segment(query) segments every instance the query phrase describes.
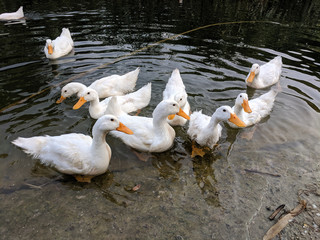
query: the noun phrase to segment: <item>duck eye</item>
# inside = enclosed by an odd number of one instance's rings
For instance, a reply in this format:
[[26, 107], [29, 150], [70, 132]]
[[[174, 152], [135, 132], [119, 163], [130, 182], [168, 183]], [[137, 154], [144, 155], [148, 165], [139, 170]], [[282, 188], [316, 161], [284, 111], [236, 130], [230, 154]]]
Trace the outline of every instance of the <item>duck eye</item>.
[[87, 92], [88, 95], [90, 95], [90, 92]]
[[240, 98], [242, 98], [242, 95], [240, 95]]
[[223, 112], [226, 112], [226, 109], [223, 109]]
[[111, 121], [114, 121], [113, 117], [112, 119], [111, 117]]
[[65, 94], [67, 91], [68, 90], [64, 90]]
[[176, 106], [176, 104], [173, 104], [173, 106]]
[[182, 101], [182, 98], [180, 98], [180, 101]]

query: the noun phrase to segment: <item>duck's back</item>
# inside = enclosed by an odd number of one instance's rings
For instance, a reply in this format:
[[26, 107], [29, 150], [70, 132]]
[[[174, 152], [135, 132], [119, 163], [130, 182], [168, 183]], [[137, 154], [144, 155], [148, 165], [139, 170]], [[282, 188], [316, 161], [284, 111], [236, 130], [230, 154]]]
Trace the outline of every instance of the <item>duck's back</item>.
[[125, 114], [124, 115], [118, 116], [119, 120], [126, 126], [133, 131], [132, 135], [125, 134], [119, 131], [111, 131], [110, 134], [115, 137], [119, 138], [127, 145], [133, 148], [137, 149], [141, 151], [149, 151], [150, 145], [152, 144], [154, 135], [153, 128], [153, 119], [151, 118], [135, 116], [132, 116]]
[[278, 82], [279, 79], [281, 74], [282, 64], [282, 60], [281, 56], [278, 56], [276, 57], [267, 63], [261, 66], [260, 71], [260, 75], [259, 73], [262, 83], [263, 81], [264, 86], [267, 87], [272, 85], [277, 82]]
[[252, 111], [253, 112], [260, 115], [261, 118], [263, 118], [270, 114], [271, 110], [272, 110], [277, 93], [278, 93], [277, 90], [271, 89], [270, 91], [264, 94], [257, 98], [250, 100], [249, 103], [250, 107]]
[[113, 75], [102, 78], [97, 80], [92, 83], [89, 87], [98, 92], [99, 98], [104, 98], [112, 96], [120, 96], [132, 91], [135, 87], [138, 76], [140, 69], [141, 68], [137, 68], [136, 70], [129, 72], [126, 74], [119, 76], [121, 75]]
[[189, 127], [187, 132], [188, 134], [193, 140], [197, 138], [197, 137], [201, 132], [205, 130], [203, 126], [207, 126], [210, 120], [210, 117], [204, 114], [203, 115], [201, 109], [200, 111], [196, 111], [191, 114], [190, 116]]
[[11, 20], [20, 19], [24, 17], [23, 9], [22, 5], [16, 12], [8, 13], [6, 13], [0, 14], [0, 20]]
[[185, 87], [182, 79], [180, 75], [180, 73], [178, 69], [175, 69], [172, 73], [172, 74], [167, 83], [164, 91], [163, 92], [163, 99], [173, 99], [175, 94], [179, 92], [185, 92]]
[[151, 83], [148, 83], [148, 84], [144, 86], [138, 90], [134, 92], [121, 96], [118, 97], [118, 101], [121, 106], [121, 108], [124, 112], [128, 113], [136, 111], [145, 107], [149, 104], [151, 97]]
[[22, 138], [20, 137], [12, 142], [16, 145], [22, 148], [26, 153], [31, 155], [35, 158], [38, 158], [43, 164], [52, 166], [56, 168], [61, 172], [66, 173], [75, 173], [80, 170], [86, 167], [84, 165], [87, 160], [88, 156], [89, 147], [92, 142], [92, 138], [88, 136], [81, 134], [72, 133], [70, 134], [65, 134], [58, 136], [40, 136], [28, 138]]

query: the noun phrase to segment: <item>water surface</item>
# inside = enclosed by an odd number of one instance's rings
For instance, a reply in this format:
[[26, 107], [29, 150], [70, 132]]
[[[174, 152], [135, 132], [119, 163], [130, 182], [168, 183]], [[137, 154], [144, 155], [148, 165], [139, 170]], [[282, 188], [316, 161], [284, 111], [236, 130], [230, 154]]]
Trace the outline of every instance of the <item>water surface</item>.
[[[273, 224], [267, 217], [282, 203], [289, 210], [297, 206], [301, 190], [308, 191], [310, 195], [302, 194], [301, 198], [307, 199], [310, 206], [320, 207], [316, 193], [319, 181], [320, 127], [320, 74], [319, 69], [320, 35], [319, 20], [320, 7], [316, 1], [298, 3], [271, 1], [242, 2], [180, 1], [69, 1], [59, 2], [47, 0], [45, 5], [34, 1], [24, 1], [25, 22], [17, 23], [0, 22], [1, 55], [0, 68], [0, 107], [5, 109], [0, 114], [0, 132], [2, 143], [0, 149], [1, 203], [0, 212], [0, 235], [4, 239], [64, 239], [68, 238], [131, 239], [260, 239]], [[130, 148], [108, 135], [107, 140], [113, 152], [110, 167], [106, 173], [93, 179], [91, 184], [77, 183], [72, 177], [63, 175], [33, 159], [10, 143], [19, 136], [52, 135], [75, 132], [90, 134], [94, 121], [88, 114], [88, 104], [77, 110], [71, 110], [77, 98], [71, 98], [58, 105], [54, 102], [59, 98], [61, 87], [72, 78], [87, 85], [96, 79], [114, 74], [122, 74], [141, 67], [136, 89], [152, 81], [152, 101], [140, 114], [148, 117], [162, 98], [162, 91], [174, 68], [179, 69], [187, 90], [192, 111], [201, 110], [210, 116], [220, 105], [232, 106], [239, 92], [247, 92], [252, 99], [268, 91], [247, 89], [244, 80], [253, 62], [263, 64], [278, 55], [282, 56], [283, 68], [280, 83], [282, 91], [278, 95], [271, 115], [255, 126], [238, 130], [225, 126], [217, 147], [202, 158], [191, 158], [191, 142], [186, 133], [188, 125], [175, 128], [177, 135], [172, 150], [154, 155], [146, 162], [139, 160]], [[74, 53], [56, 61], [47, 60], [43, 52], [45, 39], [58, 37], [63, 27], [69, 27], [75, 43]], [[315, 239], [319, 234], [316, 218], [317, 207], [297, 217], [296, 223], [289, 224], [282, 233], [283, 238]], [[206, 24], [254, 20], [259, 22], [228, 24], [210, 27], [180, 36], [124, 58], [128, 54], [161, 40]], [[16, 11], [21, 1], [3, 2], [0, 6], [0, 12]], [[141, 188], [135, 192], [130, 189], [141, 183]], [[16, 103], [34, 94], [36, 95], [22, 102]]]

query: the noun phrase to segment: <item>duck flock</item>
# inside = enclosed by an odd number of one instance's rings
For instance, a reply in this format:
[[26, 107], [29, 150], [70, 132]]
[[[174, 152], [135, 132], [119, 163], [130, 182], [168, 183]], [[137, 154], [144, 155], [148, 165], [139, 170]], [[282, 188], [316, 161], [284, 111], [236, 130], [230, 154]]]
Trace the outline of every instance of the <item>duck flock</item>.
[[[151, 83], [147, 84], [138, 90], [133, 92], [137, 82], [140, 68], [134, 70], [123, 75], [113, 75], [96, 80], [91, 85], [86, 86], [78, 82], [70, 82], [61, 89], [61, 97], [56, 103], [60, 103], [75, 94], [79, 99], [72, 109], [79, 109], [85, 102], [90, 102], [89, 113], [92, 118], [97, 119], [92, 130], [92, 137], [77, 133], [64, 134], [59, 136], [38, 136], [27, 138], [19, 137], [11, 142], [21, 148], [27, 153], [40, 160], [43, 164], [51, 166], [63, 173], [73, 175], [79, 182], [90, 182], [92, 178], [106, 172], [110, 162], [111, 150], [105, 139], [107, 134], [120, 139], [127, 145], [140, 152], [165, 152], [173, 146], [176, 133], [172, 126], [184, 126], [188, 123], [187, 133], [192, 141], [192, 157], [204, 154], [203, 148], [213, 148], [221, 137], [222, 127], [219, 122], [226, 122], [231, 128], [241, 128], [253, 125], [270, 114], [277, 94], [280, 88], [279, 82], [282, 65], [282, 58], [278, 56], [263, 65], [253, 64], [245, 81], [248, 86], [258, 89], [263, 89], [279, 83], [266, 93], [257, 98], [249, 100], [247, 93], [241, 93], [237, 96], [234, 106], [221, 106], [210, 116], [203, 114], [201, 110], [192, 112], [183, 80], [178, 69], [174, 69], [163, 91], [163, 100], [156, 106], [151, 117], [133, 115], [129, 113], [138, 112], [149, 104], [151, 97]], [[63, 28], [60, 36], [53, 40], [47, 39], [44, 49], [44, 53], [48, 59], [57, 59], [70, 53], [75, 46], [68, 28]], [[17, 12], [0, 14], [0, 20], [7, 20], [20, 19], [24, 17], [23, 10], [21, 6]]]

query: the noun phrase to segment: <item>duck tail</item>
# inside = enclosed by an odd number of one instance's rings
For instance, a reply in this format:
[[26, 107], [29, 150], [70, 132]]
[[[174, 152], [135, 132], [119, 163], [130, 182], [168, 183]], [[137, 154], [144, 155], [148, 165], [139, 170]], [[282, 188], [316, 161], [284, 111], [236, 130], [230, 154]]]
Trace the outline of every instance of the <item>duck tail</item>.
[[17, 10], [17, 14], [18, 13], [23, 15], [23, 6], [19, 6], [21, 7]]
[[117, 117], [123, 114], [125, 114], [121, 108], [120, 104], [119, 104], [116, 96], [113, 96], [108, 103], [108, 105], [106, 109], [105, 114], [109, 114], [114, 115]]
[[68, 28], [62, 28], [62, 31], [61, 36], [64, 36], [68, 38], [72, 39], [71, 36], [71, 34]]
[[280, 84], [280, 81], [276, 82], [278, 83], [271, 89], [274, 91], [275, 95], [276, 95], [282, 91], [282, 88]]
[[135, 88], [138, 77], [140, 71], [140, 67], [137, 68], [133, 71], [129, 72], [124, 75], [124, 78], [126, 86], [127, 91], [125, 92], [130, 92]]
[[15, 145], [23, 149], [24, 152], [31, 155], [35, 158], [36, 158], [40, 155], [41, 151], [42, 148], [46, 141], [46, 137], [45, 137], [39, 136], [41, 137], [35, 137], [27, 138], [19, 137], [13, 141], [11, 142]]

